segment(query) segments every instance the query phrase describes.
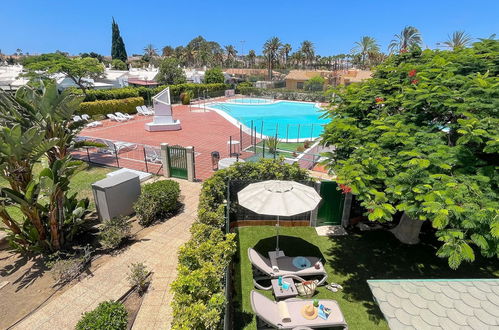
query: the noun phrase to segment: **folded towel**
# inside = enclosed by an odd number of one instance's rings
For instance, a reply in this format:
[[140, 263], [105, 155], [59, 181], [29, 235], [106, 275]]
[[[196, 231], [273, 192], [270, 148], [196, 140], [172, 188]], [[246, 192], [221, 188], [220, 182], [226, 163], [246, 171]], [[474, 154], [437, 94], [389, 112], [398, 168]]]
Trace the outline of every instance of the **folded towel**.
[[277, 303], [279, 314], [280, 320], [283, 322], [291, 322], [291, 320], [287, 305], [284, 301], [281, 301]]

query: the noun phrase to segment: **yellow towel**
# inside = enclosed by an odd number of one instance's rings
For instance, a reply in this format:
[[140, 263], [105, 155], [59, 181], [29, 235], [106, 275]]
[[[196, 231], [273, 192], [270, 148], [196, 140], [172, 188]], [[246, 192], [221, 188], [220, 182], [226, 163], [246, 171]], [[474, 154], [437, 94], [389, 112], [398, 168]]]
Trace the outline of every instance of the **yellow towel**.
[[281, 301], [277, 303], [279, 314], [280, 318], [282, 322], [291, 322], [291, 320], [287, 305], [284, 301]]

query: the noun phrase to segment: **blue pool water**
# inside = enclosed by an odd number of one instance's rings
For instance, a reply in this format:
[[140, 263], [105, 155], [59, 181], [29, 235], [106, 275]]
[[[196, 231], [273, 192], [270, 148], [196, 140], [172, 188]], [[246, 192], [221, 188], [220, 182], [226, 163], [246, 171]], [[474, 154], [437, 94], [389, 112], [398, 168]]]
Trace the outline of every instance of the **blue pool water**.
[[237, 98], [235, 99], [231, 99], [228, 101], [226, 102], [231, 103], [236, 103], [253, 104], [272, 103], [272, 100], [267, 99], [253, 98]]
[[329, 122], [329, 118], [320, 118], [323, 112], [312, 103], [306, 103], [281, 101], [276, 103], [264, 104], [233, 104], [225, 102], [220, 104], [211, 105], [211, 107], [221, 110], [228, 114], [247, 127], [256, 131], [258, 135], [263, 134], [263, 136], [277, 136], [284, 141], [297, 139], [302, 140], [313, 139], [319, 137], [323, 130], [323, 125]]

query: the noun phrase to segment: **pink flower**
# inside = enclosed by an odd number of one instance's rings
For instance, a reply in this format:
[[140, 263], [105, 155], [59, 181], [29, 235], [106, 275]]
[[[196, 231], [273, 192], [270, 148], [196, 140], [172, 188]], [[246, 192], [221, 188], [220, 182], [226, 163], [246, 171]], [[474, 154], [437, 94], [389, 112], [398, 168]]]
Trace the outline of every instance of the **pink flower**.
[[410, 82], [413, 84], [418, 84], [419, 80], [415, 79]]
[[410, 70], [408, 74], [410, 78], [411, 77], [414, 77], [416, 75], [417, 71], [415, 69], [411, 69], [413, 70]]

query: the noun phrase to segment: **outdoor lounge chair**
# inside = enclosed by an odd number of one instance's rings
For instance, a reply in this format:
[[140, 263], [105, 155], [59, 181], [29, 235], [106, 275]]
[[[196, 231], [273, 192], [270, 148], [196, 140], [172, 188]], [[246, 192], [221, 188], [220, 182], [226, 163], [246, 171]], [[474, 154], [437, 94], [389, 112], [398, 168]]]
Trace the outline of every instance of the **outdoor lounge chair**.
[[82, 117], [78, 116], [73, 116], [72, 120], [75, 122], [82, 121], [83, 120]]
[[251, 305], [254, 312], [260, 324], [257, 324], [257, 329], [270, 329], [274, 328], [283, 329], [313, 329], [324, 328], [341, 327], [348, 330], [348, 326], [336, 300], [320, 299], [319, 303], [332, 310], [327, 320], [317, 316], [315, 319], [308, 319], [302, 316], [301, 309], [306, 305], [313, 304], [313, 300], [307, 300], [296, 298], [287, 299], [278, 303], [271, 300], [260, 293], [252, 290], [250, 295]]
[[115, 114], [117, 117], [124, 118], [127, 120], [131, 120], [135, 117], [133, 115], [125, 114], [124, 114], [120, 112], [115, 112]]
[[101, 123], [103, 122], [98, 121], [94, 121], [89, 123], [85, 126], [88, 128], [93, 128], [104, 125]]
[[155, 114], [153, 110], [150, 110], [147, 106], [143, 105], [142, 108], [143, 113], [145, 113], [145, 115], [153, 115]]
[[162, 163], [161, 158], [160, 150], [161, 149], [150, 146], [144, 146], [145, 156], [146, 160], [151, 163], [155, 163], [160, 164]]
[[116, 141], [114, 143], [111, 141], [103, 139], [96, 139], [95, 142], [101, 143], [106, 145], [107, 146], [103, 148], [99, 148], [99, 152], [113, 154], [128, 151], [135, 149], [137, 145], [133, 143]]
[[147, 115], [143, 112], [142, 107], [143, 106], [136, 106], [136, 110], [138, 114], [138, 115], [142, 115], [144, 116]]
[[83, 114], [82, 113], [81, 118], [86, 121], [90, 121], [91, 119], [91, 117], [87, 114]]
[[106, 116], [112, 121], [122, 122], [127, 120], [128, 119], [117, 117], [116, 115], [112, 114], [107, 114]]
[[[317, 286], [324, 284], [327, 279], [327, 273], [319, 259], [315, 257], [306, 257], [310, 262], [312, 266], [303, 269], [295, 267], [293, 264], [294, 257], [282, 256], [272, 260], [263, 256], [255, 250], [251, 248], [248, 248], [248, 253], [249, 259], [253, 266], [254, 270], [254, 284], [256, 288], [263, 290], [272, 290], [272, 285], [266, 287], [258, 283], [258, 281], [281, 277], [286, 278], [293, 278], [299, 281], [314, 279], [318, 280]], [[319, 263], [319, 269], [315, 268], [315, 263]]]

